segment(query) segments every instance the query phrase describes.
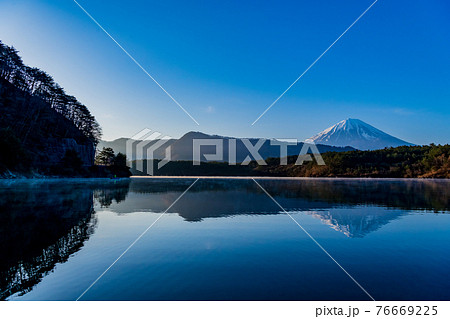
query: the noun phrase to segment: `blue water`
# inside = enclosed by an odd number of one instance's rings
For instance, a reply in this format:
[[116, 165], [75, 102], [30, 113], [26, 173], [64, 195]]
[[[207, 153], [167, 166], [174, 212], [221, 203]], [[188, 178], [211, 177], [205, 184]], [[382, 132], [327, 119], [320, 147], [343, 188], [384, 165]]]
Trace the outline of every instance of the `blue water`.
[[[201, 179], [160, 218], [162, 214], [195, 179], [133, 179], [128, 180], [84, 180], [0, 181], [0, 298], [10, 300], [76, 300], [124, 251], [150, 224], [161, 218], [82, 296], [80, 300], [370, 300], [369, 296], [320, 248], [319, 243], [375, 300], [450, 300], [450, 180], [355, 180], [333, 179], [257, 180], [288, 213], [283, 212], [253, 180], [219, 179]], [[290, 217], [303, 226], [303, 231]], [[304, 229], [318, 242], [312, 241]]]

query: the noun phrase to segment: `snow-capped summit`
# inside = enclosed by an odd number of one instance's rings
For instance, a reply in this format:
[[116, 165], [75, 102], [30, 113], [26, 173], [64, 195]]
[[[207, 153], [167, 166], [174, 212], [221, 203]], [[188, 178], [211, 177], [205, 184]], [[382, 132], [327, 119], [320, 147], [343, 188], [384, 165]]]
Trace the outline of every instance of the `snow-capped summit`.
[[352, 119], [348, 118], [330, 127], [310, 138], [314, 143], [335, 146], [350, 146], [362, 150], [367, 150], [382, 149], [386, 147], [395, 147], [405, 145], [414, 145], [399, 139], [388, 134], [358, 119]]

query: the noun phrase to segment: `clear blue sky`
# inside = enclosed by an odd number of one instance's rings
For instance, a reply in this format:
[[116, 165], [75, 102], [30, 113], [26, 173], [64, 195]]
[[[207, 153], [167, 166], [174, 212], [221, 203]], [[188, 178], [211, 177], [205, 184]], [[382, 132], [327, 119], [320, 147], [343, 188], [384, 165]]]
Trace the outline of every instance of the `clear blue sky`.
[[146, 127], [177, 137], [188, 131], [194, 130], [223, 135], [244, 137], [307, 138], [345, 118], [359, 118], [390, 134], [416, 144], [450, 143], [450, 1], [418, 0], [380, 0], [255, 126], [250, 125], [267, 106], [287, 88], [372, 2], [364, 0], [294, 1], [121, 1], [78, 0], [199, 122], [199, 127], [174, 104], [81, 10], [72, 0], [3, 0], [0, 4], [0, 40], [20, 50], [25, 63], [46, 70], [71, 94], [88, 106], [103, 128], [106, 140], [131, 135]]

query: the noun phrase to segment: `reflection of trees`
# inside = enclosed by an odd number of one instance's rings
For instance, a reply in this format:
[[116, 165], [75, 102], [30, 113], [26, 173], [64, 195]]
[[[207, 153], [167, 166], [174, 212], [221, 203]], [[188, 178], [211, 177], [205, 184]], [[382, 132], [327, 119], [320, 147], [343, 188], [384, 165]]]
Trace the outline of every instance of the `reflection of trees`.
[[363, 179], [359, 180], [325, 179], [320, 180], [312, 179], [307, 180], [287, 181], [261, 181], [261, 183], [272, 195], [287, 198], [302, 198], [311, 201], [321, 201], [329, 203], [348, 205], [372, 205], [410, 210], [414, 209], [447, 212], [450, 208], [450, 189], [448, 181], [436, 180], [383, 180]]
[[129, 190], [129, 180], [123, 180], [123, 181], [109, 185], [105, 185], [104, 187], [98, 188], [94, 190], [94, 198], [100, 203], [101, 207], [109, 207], [113, 203], [113, 199], [117, 204], [125, 200], [128, 194]]
[[[293, 204], [292, 208], [303, 208], [294, 205], [301, 202], [317, 203], [317, 208], [324, 208], [323, 203], [329, 207], [355, 205], [373, 205], [411, 210], [412, 209], [446, 212], [450, 210], [450, 182], [443, 180], [405, 180], [359, 179], [348, 180], [338, 179], [311, 179], [289, 180], [272, 180], [268, 179], [257, 181], [272, 195], [276, 197], [289, 208]], [[239, 191], [244, 198], [249, 194], [262, 193], [252, 180], [208, 179], [198, 181], [194, 187], [190, 189], [189, 193], [213, 192], [222, 193], [228, 193], [232, 191]], [[130, 189], [132, 193], [159, 193], [182, 192], [194, 181], [189, 179], [172, 180], [164, 179], [136, 179], [131, 182]], [[258, 207], [258, 203], [248, 203]]]
[[[108, 194], [108, 198], [112, 198], [118, 202], [124, 199], [127, 193], [128, 183], [98, 182], [33, 182], [27, 181], [9, 185], [9, 188], [0, 183], [0, 247], [2, 254], [0, 261], [0, 299], [5, 299], [15, 293], [23, 294], [28, 292], [59, 263], [65, 263], [71, 255], [79, 250], [94, 231], [97, 224], [97, 219], [93, 206], [94, 193], [101, 193], [102, 188]], [[117, 193], [113, 191], [117, 186]]]
[[[436, 180], [364, 180], [322, 179], [276, 180], [267, 179], [258, 181], [288, 211], [306, 211], [334, 229], [343, 233], [350, 237], [362, 237], [397, 218], [404, 213], [390, 211], [380, 207], [385, 207], [404, 210], [421, 210], [433, 212], [449, 212], [450, 189], [448, 181]], [[198, 181], [183, 198], [181, 202], [173, 207], [169, 212], [178, 214], [188, 221], [200, 221], [205, 218], [213, 218], [247, 214], [277, 214], [281, 210], [250, 180], [209, 179]], [[161, 211], [169, 206], [194, 180], [139, 179], [131, 181], [131, 193], [147, 193], [146, 199], [133, 197], [133, 203], [127, 209]], [[365, 209], [348, 209], [356, 206], [365, 206]]]
[[71, 255], [76, 252], [82, 247], [84, 243], [94, 231], [97, 221], [93, 212], [80, 220], [78, 224], [69, 229], [67, 234], [60, 238], [53, 244], [43, 249], [40, 255], [32, 257], [31, 256], [19, 261], [8, 269], [0, 272], [1, 280], [1, 286], [0, 299], [4, 299], [13, 294], [18, 292], [22, 295], [32, 290], [35, 285], [40, 282], [42, 278], [52, 271], [56, 264], [66, 262]]
[[[317, 210], [310, 210], [310, 214], [336, 230], [343, 233], [349, 237], [362, 237], [401, 216], [404, 212], [394, 212], [378, 208], [378, 206], [404, 210], [419, 210], [435, 212], [449, 212], [450, 189], [448, 181], [414, 180], [341, 180], [327, 179], [323, 180], [311, 179], [307, 180], [278, 182], [272, 181], [265, 181], [261, 182], [264, 187], [283, 204], [289, 202], [289, 200], [302, 198], [310, 203], [315, 203]], [[354, 206], [365, 206], [365, 209], [346, 209]], [[320, 206], [320, 202], [330, 205], [328, 209]]]

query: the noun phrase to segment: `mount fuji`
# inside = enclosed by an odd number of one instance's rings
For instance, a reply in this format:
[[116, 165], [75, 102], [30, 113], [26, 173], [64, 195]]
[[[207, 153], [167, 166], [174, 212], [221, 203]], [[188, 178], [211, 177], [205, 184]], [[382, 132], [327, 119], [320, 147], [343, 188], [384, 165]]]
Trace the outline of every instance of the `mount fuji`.
[[350, 146], [360, 150], [369, 150], [382, 149], [386, 147], [394, 147], [406, 145], [414, 145], [403, 140], [399, 139], [384, 132], [358, 119], [352, 119], [348, 118], [330, 127], [310, 138], [314, 143], [319, 144], [344, 147], [342, 146]]

